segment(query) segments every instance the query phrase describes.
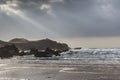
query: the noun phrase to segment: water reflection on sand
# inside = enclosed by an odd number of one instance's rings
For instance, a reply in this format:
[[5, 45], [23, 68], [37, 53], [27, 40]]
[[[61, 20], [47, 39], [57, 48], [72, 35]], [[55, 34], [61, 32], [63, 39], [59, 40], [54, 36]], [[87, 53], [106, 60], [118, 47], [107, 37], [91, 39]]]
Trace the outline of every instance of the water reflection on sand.
[[[85, 59], [87, 60], [37, 60], [31, 59], [33, 60], [28, 59], [26, 60], [18, 59], [12, 58], [14, 59], [8, 59], [0, 60], [0, 80], [120, 80], [120, 64], [115, 62], [114, 60], [112, 61], [108, 61], [98, 60], [92, 59], [94, 60]], [[112, 63], [109, 63], [110, 62]]]
[[12, 78], [5, 77], [1, 77], [0, 80], [30, 80], [28, 79], [24, 79]]

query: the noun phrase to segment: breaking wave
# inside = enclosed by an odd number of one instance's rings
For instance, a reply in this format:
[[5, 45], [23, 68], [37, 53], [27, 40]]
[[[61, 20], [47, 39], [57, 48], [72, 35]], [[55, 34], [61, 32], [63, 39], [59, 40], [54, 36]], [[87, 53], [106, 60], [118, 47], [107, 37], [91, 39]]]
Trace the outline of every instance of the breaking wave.
[[72, 49], [70, 50], [62, 53], [61, 56], [46, 57], [48, 58], [43, 57], [39, 58], [40, 57], [34, 57], [33, 55], [25, 56], [21, 56], [13, 57], [12, 59], [8, 59], [2, 60], [0, 62], [2, 63], [0, 64], [5, 63], [13, 63], [17, 64], [16, 63], [24, 64], [28, 63], [26, 64], [67, 64], [65, 65], [74, 64], [119, 64], [120, 62], [120, 49]]

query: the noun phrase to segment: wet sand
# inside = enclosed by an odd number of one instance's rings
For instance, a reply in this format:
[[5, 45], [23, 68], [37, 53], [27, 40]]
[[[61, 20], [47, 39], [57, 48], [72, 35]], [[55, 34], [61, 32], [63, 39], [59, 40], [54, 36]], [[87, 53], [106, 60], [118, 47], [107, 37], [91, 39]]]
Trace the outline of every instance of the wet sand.
[[1, 64], [0, 69], [0, 80], [120, 80], [120, 64], [81, 64], [77, 65], [73, 64], [72, 66], [72, 64], [68, 65], [62, 64]]

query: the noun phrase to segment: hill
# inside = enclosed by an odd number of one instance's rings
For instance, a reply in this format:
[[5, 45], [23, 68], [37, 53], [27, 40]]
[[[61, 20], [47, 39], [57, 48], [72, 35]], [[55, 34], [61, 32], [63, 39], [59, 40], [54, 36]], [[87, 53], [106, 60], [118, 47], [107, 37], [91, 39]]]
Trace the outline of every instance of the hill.
[[25, 43], [29, 42], [29, 40], [22, 38], [16, 38], [11, 40], [10, 39], [9, 43]]
[[0, 47], [8, 44], [15, 44], [19, 50], [28, 50], [32, 48], [35, 48], [39, 50], [46, 50], [44, 49], [49, 48], [57, 50], [65, 50], [69, 49], [69, 46], [67, 44], [63, 43], [59, 43], [55, 41], [48, 39], [44, 39], [35, 41], [31, 41], [23, 38], [16, 38], [14, 39], [13, 39], [7, 42], [1, 41], [0, 42]]
[[0, 47], [2, 47], [6, 45], [9, 45], [10, 43], [3, 41], [0, 40]]

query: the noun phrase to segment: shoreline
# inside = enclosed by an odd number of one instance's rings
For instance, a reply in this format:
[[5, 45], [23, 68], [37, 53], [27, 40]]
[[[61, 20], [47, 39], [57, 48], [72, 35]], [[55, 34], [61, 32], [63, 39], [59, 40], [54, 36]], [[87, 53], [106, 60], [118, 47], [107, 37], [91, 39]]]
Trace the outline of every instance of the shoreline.
[[60, 79], [65, 80], [120, 80], [120, 76], [119, 78], [120, 72], [120, 64], [81, 64], [77, 65], [71, 64], [72, 65], [56, 64], [58, 65], [54, 64], [47, 64], [43, 62], [45, 64], [19, 64], [21, 63], [17, 64], [9, 64], [0, 66], [0, 76], [1, 74], [0, 79], [3, 80], [62, 80]]

